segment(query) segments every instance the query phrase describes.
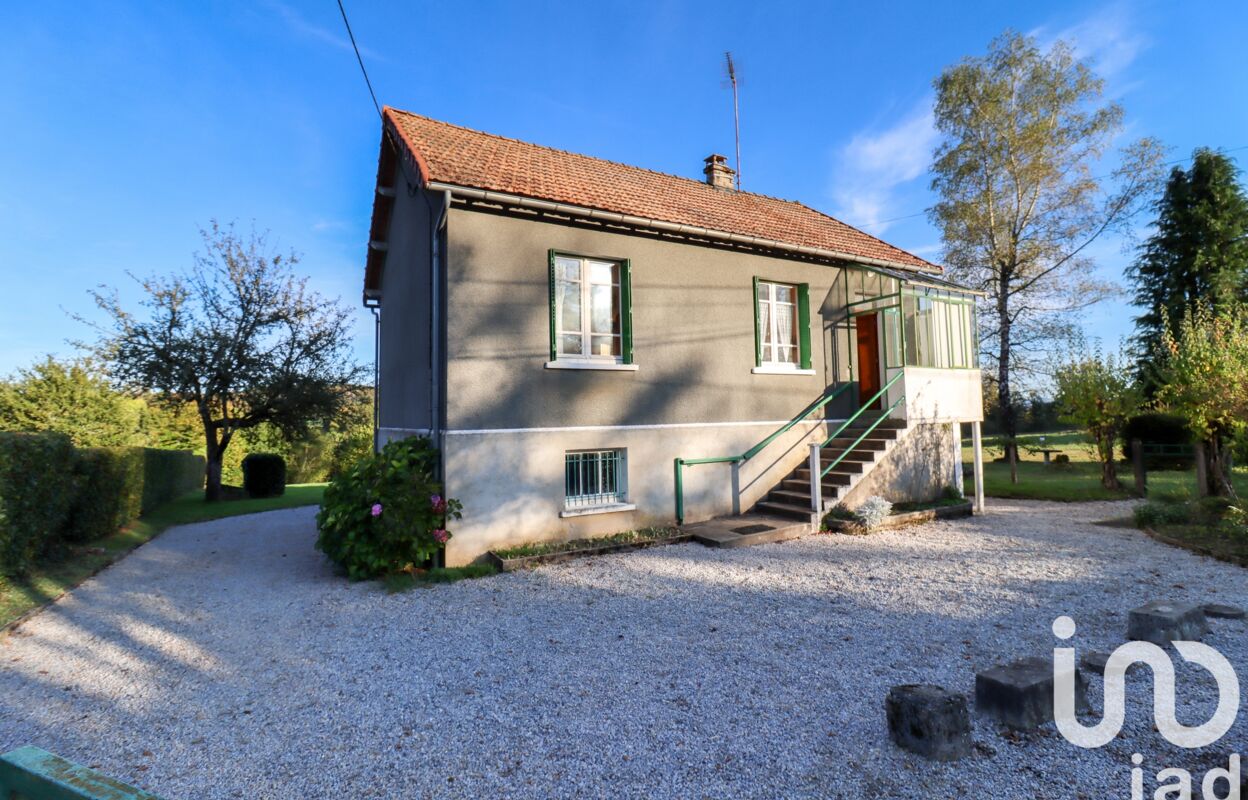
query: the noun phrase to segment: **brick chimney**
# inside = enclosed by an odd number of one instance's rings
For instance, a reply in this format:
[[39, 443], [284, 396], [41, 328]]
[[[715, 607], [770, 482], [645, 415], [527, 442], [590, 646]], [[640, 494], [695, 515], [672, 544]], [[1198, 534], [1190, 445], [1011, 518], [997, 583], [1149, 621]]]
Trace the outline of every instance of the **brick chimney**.
[[730, 190], [734, 189], [734, 181], [735, 171], [727, 165], [725, 156], [718, 154], [712, 154], [705, 159], [704, 175], [708, 184], [716, 188]]

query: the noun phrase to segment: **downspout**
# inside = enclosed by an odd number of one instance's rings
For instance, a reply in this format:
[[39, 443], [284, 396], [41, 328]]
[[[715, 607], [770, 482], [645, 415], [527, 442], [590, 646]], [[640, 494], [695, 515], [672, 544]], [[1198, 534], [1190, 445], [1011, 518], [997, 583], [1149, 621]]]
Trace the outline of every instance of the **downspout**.
[[373, 387], [374, 391], [373, 428], [373, 440], [374, 452], [378, 452], [380, 448], [380, 409], [379, 376], [381, 323], [380, 308], [379, 304], [367, 306], [374, 316], [375, 321], [374, 332], [375, 342]]
[[431, 261], [430, 368], [430, 437], [436, 447], [441, 450], [440, 408], [441, 396], [441, 382], [443, 378], [441, 343], [441, 286], [442, 282], [441, 261], [444, 254], [440, 242], [440, 234], [446, 228], [451, 200], [451, 192], [444, 189], [442, 205], [431, 236]]

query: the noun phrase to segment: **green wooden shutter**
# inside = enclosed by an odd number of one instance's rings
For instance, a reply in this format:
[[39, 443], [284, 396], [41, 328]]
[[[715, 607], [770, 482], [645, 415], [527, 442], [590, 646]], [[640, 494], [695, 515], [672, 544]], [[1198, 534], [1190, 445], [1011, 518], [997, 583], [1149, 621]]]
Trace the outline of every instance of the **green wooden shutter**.
[[549, 306], [549, 361], [557, 361], [557, 348], [556, 307], [556, 284], [555, 265], [556, 251], [552, 248], [548, 253]]
[[621, 298], [621, 343], [622, 363], [627, 364], [634, 364], [633, 353], [633, 327], [632, 304], [631, 269], [631, 260], [625, 259], [621, 264], [620, 286]]
[[762, 361], [761, 345], [762, 344], [760, 327], [758, 297], [759, 279], [756, 275], [752, 281], [752, 295], [751, 302], [753, 310], [755, 355], [755, 363], [756, 367], [761, 367]]
[[800, 368], [805, 370], [812, 369], [810, 325], [809, 290], [809, 285], [804, 283], [797, 286]]

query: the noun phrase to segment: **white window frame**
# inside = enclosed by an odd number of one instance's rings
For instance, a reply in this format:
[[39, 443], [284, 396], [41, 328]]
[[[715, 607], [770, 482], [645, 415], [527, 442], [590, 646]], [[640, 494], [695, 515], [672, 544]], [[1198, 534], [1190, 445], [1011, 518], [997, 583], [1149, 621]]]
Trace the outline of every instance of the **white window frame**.
[[[761, 322], [761, 307], [765, 302], [769, 307], [767, 318], [769, 331], [760, 331], [759, 343], [761, 364], [753, 372], [811, 372], [801, 370], [801, 345], [798, 316], [798, 285], [759, 279], [758, 287], [767, 287], [767, 300], [755, 297], [756, 308], [755, 313]], [[790, 305], [793, 331], [793, 344], [794, 362], [784, 362], [777, 360], [779, 344], [777, 316], [775, 312], [778, 305]], [[793, 302], [788, 304], [776, 299], [776, 287], [782, 287], [790, 289], [793, 295]], [[771, 344], [767, 343], [767, 333], [770, 334]]]
[[[624, 267], [621, 261], [564, 254], [555, 254], [556, 266], [559, 260], [575, 261], [579, 263], [580, 277], [580, 291], [581, 327], [580, 331], [565, 330], [562, 326], [562, 309], [556, 303], [555, 316], [555, 343], [556, 361], [548, 364], [549, 368], [612, 368], [613, 364], [625, 369], [636, 369], [636, 365], [625, 365], [623, 361], [624, 344], [623, 335], [623, 307], [622, 286]], [[613, 267], [615, 280], [612, 284], [614, 308], [616, 312], [613, 329], [610, 335], [618, 343], [619, 355], [596, 355], [591, 352], [592, 337], [601, 337], [609, 334], [592, 332], [592, 286], [601, 284], [594, 284], [591, 279], [591, 267], [596, 264]], [[566, 354], [562, 352], [563, 336], [581, 335], [581, 354]], [[556, 271], [556, 284], [561, 282]]]
[[[567, 517], [635, 510], [636, 505], [628, 502], [628, 456], [626, 448], [590, 448], [566, 451], [564, 455], [565, 493], [560, 517]], [[567, 479], [567, 460], [569, 456], [582, 455], [600, 455], [603, 454], [614, 454], [616, 459], [615, 478], [615, 491], [609, 496], [596, 503], [590, 504], [583, 504], [576, 502], [578, 496], [569, 497]]]

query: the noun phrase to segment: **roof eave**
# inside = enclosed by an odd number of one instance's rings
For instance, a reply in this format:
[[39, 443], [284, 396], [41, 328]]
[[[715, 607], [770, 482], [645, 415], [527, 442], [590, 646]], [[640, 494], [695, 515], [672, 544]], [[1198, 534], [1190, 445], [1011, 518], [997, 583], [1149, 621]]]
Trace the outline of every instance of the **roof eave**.
[[807, 246], [754, 236], [723, 231], [554, 201], [491, 190], [446, 183], [434, 180], [427, 183], [427, 188], [438, 191], [448, 191], [454, 196], [486, 202], [494, 202], [562, 215], [609, 222], [658, 231], [689, 235], [775, 250], [785, 251], [839, 261], [885, 267], [911, 273], [939, 275], [944, 273], [938, 266], [926, 269], [912, 265], [845, 252]]

